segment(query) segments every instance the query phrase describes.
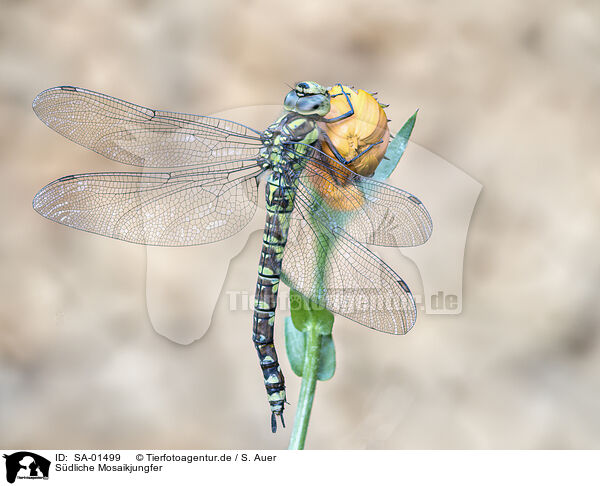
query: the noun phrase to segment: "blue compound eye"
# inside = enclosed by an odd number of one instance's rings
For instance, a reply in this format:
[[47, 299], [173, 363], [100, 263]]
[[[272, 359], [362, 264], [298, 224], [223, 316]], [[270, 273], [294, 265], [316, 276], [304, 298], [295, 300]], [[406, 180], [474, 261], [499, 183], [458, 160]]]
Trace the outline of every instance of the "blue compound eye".
[[286, 96], [284, 101], [284, 105], [285, 109], [291, 111], [296, 109], [296, 105], [299, 99], [298, 94], [294, 91], [290, 91]]
[[327, 97], [323, 95], [314, 95], [308, 96], [300, 97], [296, 103], [296, 111], [301, 114], [308, 115], [318, 115], [323, 116], [329, 112], [330, 105], [329, 101]]

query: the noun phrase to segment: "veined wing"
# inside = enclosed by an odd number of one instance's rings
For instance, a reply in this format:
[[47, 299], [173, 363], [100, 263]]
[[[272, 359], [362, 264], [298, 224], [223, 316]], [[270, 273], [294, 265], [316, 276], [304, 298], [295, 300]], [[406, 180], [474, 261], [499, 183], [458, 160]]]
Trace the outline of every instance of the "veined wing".
[[262, 170], [255, 165], [233, 172], [213, 169], [147, 173], [126, 172], [94, 173], [66, 176], [51, 183], [39, 191], [33, 201], [33, 208], [46, 218], [74, 228], [118, 239], [141, 244], [165, 246], [183, 246], [204, 244], [224, 239], [236, 233], [246, 226], [255, 213], [257, 201], [257, 176]]
[[310, 208], [304, 200], [296, 198], [294, 212], [298, 212], [297, 216], [290, 219], [290, 227], [283, 260], [282, 273], [282, 280], [289, 286], [332, 311], [373, 329], [392, 334], [404, 334], [412, 328], [416, 319], [416, 306], [408, 286], [392, 269], [363, 245], [353, 240], [343, 229], [333, 227], [320, 219], [316, 214], [310, 212]]
[[384, 246], [401, 247], [419, 246], [429, 239], [433, 229], [431, 217], [422, 202], [412, 194], [382, 182], [359, 175], [342, 166], [338, 161], [328, 156], [318, 149], [310, 147], [306, 159], [306, 163], [299, 177], [298, 196], [314, 206], [312, 210], [327, 227], [343, 227], [346, 232], [361, 243]]
[[165, 168], [213, 165], [221, 162], [223, 167], [228, 168], [227, 162], [231, 162], [255, 159], [261, 145], [259, 132], [241, 124], [217, 118], [149, 109], [99, 93], [81, 88], [63, 86], [48, 89], [39, 94], [33, 102], [33, 108], [37, 116], [48, 126], [65, 137], [110, 159], [130, 165], [153, 168]]

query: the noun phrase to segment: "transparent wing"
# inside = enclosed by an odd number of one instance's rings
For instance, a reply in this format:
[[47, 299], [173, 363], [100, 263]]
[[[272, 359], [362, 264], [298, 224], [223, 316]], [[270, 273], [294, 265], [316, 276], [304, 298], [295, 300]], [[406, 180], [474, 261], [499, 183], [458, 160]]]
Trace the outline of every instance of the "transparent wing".
[[141, 244], [167, 246], [183, 246], [205, 244], [226, 238], [238, 232], [250, 221], [256, 210], [257, 198], [257, 175], [262, 170], [254, 165], [233, 172], [219, 171], [209, 168], [203, 171], [193, 170], [153, 173], [120, 172], [73, 175], [56, 180], [40, 190], [33, 200], [33, 208], [46, 218], [71, 227], [113, 238]]
[[299, 180], [298, 195], [306, 201], [315, 201], [313, 211], [327, 227], [343, 227], [346, 232], [361, 243], [385, 246], [406, 247], [421, 245], [429, 239], [433, 229], [431, 217], [422, 202], [412, 194], [382, 182], [359, 175], [342, 166], [338, 161], [329, 157], [317, 148], [310, 147]]
[[416, 306], [408, 286], [392, 269], [365, 247], [351, 238], [343, 229], [333, 227], [320, 219], [315, 213], [311, 213], [310, 208], [302, 198], [296, 198], [295, 208], [296, 216], [291, 218], [288, 239], [284, 252], [282, 272], [282, 280], [289, 286], [335, 313], [342, 315], [370, 328], [392, 334], [404, 334], [412, 328], [416, 319]]
[[218, 118], [154, 110], [81, 88], [63, 86], [49, 89], [39, 94], [33, 102], [33, 108], [38, 117], [48, 126], [65, 137], [110, 159], [130, 165], [153, 168], [166, 168], [213, 165], [218, 163], [227, 168], [227, 162], [255, 159], [261, 145], [259, 132], [240, 124]]

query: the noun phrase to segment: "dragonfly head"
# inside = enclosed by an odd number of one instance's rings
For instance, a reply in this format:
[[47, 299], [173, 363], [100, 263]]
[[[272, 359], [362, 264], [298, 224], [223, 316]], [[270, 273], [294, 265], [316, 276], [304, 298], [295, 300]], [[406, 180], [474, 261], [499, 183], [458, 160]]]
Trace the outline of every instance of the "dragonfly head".
[[330, 96], [326, 88], [312, 81], [304, 81], [296, 84], [293, 90], [288, 93], [284, 101], [284, 108], [289, 111], [294, 111], [302, 115], [309, 116], [324, 116], [330, 111]]

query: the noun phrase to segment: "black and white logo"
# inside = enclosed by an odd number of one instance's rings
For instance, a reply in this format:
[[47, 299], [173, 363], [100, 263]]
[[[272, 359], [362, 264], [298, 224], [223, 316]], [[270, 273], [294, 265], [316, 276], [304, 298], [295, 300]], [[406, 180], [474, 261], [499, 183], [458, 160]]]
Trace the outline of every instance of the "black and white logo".
[[6, 469], [6, 478], [9, 483], [14, 483], [16, 479], [48, 479], [49, 472], [51, 461], [35, 453], [25, 451], [21, 451], [8, 455], [4, 454]]

